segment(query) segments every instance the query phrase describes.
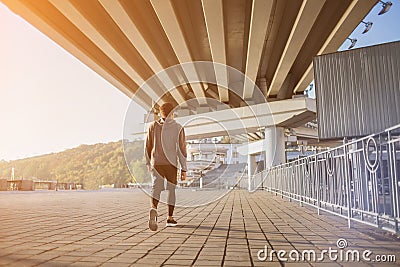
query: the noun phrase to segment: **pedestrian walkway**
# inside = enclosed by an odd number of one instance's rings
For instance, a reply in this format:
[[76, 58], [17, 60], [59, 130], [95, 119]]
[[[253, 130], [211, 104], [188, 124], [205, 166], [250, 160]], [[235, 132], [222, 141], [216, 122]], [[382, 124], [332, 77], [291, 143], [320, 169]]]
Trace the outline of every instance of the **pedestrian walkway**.
[[[7, 266], [191, 266], [351, 266], [396, 266], [395, 262], [380, 263], [363, 260], [359, 263], [330, 260], [328, 253], [323, 254], [323, 260], [318, 262], [308, 255], [313, 250], [319, 258], [323, 250], [338, 250], [337, 255], [344, 254], [349, 250], [359, 250], [361, 256], [366, 249], [371, 251], [370, 259], [375, 261], [377, 255], [387, 259], [392, 255], [396, 256], [398, 267], [400, 262], [400, 239], [381, 231], [359, 223], [352, 229], [347, 229], [347, 220], [328, 214], [317, 215], [314, 209], [300, 206], [265, 191], [250, 193], [246, 191], [234, 190], [213, 202], [205, 205], [197, 206], [193, 205], [193, 199], [202, 199], [204, 203], [204, 197], [221, 193], [210, 191], [179, 190], [178, 197], [181, 203], [190, 202], [192, 207], [177, 207], [175, 217], [180, 225], [174, 228], [165, 228], [166, 205], [159, 205], [159, 231], [153, 232], [147, 228], [149, 201], [148, 196], [138, 189], [102, 191], [78, 191], [6, 192], [0, 193], [0, 266]], [[269, 256], [271, 250], [283, 250], [287, 253], [279, 260], [274, 253], [271, 261]], [[296, 251], [305, 256], [305, 260], [296, 262], [288, 257], [296, 258]], [[341, 247], [347, 242], [347, 247], [339, 250], [337, 242], [339, 238]]]

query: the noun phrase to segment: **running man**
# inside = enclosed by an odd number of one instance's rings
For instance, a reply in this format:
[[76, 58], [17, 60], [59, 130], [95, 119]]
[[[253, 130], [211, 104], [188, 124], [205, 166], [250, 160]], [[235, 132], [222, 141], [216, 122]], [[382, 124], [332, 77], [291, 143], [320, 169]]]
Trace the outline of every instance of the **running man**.
[[158, 227], [157, 222], [157, 207], [159, 202], [161, 191], [165, 190], [164, 183], [166, 180], [168, 193], [168, 216], [166, 226], [176, 226], [177, 224], [173, 217], [173, 213], [176, 199], [175, 191], [178, 175], [178, 161], [180, 166], [181, 180], [185, 180], [187, 168], [186, 161], [187, 156], [185, 135], [183, 127], [174, 120], [173, 107], [172, 103], [164, 103], [160, 108], [161, 119], [152, 123], [148, 130], [145, 145], [146, 164], [152, 177], [152, 191], [151, 206], [149, 218], [149, 227], [152, 231], [156, 231]]

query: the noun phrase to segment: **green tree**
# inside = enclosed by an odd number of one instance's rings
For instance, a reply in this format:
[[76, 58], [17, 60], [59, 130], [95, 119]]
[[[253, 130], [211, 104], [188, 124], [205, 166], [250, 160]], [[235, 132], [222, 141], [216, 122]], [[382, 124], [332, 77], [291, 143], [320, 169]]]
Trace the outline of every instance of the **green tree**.
[[9, 162], [5, 161], [0, 161], [0, 178], [9, 178], [12, 166], [16, 168], [16, 177], [24, 177], [24, 179], [31, 179], [36, 176], [40, 179], [45, 180], [56, 180], [60, 182], [72, 182], [83, 183], [86, 189], [98, 189], [100, 184], [114, 184], [117, 186], [121, 186], [133, 180], [125, 161], [125, 155], [129, 163], [137, 163], [134, 167], [135, 178], [139, 181], [148, 182], [150, 177], [147, 172], [143, 155], [143, 141], [137, 141], [125, 143], [125, 154], [122, 145], [122, 141], [117, 142], [111, 142], [106, 144], [84, 145], [58, 153], [53, 153]]

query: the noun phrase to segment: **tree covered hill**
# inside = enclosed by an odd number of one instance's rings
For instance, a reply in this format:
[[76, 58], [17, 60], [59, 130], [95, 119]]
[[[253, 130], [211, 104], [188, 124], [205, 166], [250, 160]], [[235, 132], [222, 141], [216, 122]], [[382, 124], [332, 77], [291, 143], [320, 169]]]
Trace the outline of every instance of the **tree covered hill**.
[[0, 161], [0, 178], [10, 178], [12, 166], [15, 168], [15, 179], [30, 179], [53, 180], [60, 182], [73, 182], [82, 183], [86, 189], [96, 189], [103, 184], [114, 184], [117, 188], [129, 182], [150, 182], [150, 177], [146, 169], [143, 153], [143, 141], [137, 141], [126, 143], [125, 150], [130, 165], [133, 172], [133, 178], [130, 173], [125, 161], [122, 141], [106, 143], [102, 143], [91, 145], [83, 145], [57, 153], [49, 154], [7, 162], [8, 161]]

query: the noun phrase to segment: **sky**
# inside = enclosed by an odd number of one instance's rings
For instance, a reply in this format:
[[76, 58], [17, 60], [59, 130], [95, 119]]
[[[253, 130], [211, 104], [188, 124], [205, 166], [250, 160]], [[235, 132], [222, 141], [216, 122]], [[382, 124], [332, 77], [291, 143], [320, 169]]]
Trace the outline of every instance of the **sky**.
[[[130, 99], [51, 40], [0, 3], [0, 34], [2, 38], [0, 44], [0, 159], [11, 160], [64, 150], [84, 144], [104, 143], [122, 139], [125, 113], [130, 103]], [[362, 23], [349, 37], [358, 39], [355, 48], [380, 43], [400, 40], [400, 0], [395, 0], [391, 9], [388, 13], [378, 16], [381, 5], [377, 5], [364, 20], [374, 22], [373, 28], [366, 34], [361, 34], [364, 27]], [[133, 128], [137, 128], [137, 132], [143, 130], [142, 122], [145, 111], [137, 105], [137, 121], [132, 121]], [[340, 49], [347, 49], [350, 42], [346, 41]]]
[[[1, 125], [0, 142], [0, 159], [10, 160], [59, 151], [85, 144], [104, 143], [122, 139], [124, 118], [130, 99], [51, 40], [21, 18], [17, 16], [0, 2], [0, 35], [2, 39], [0, 43], [0, 121]], [[131, 122], [141, 130], [142, 126], [144, 110], [136, 104], [138, 112], [138, 120]]]

